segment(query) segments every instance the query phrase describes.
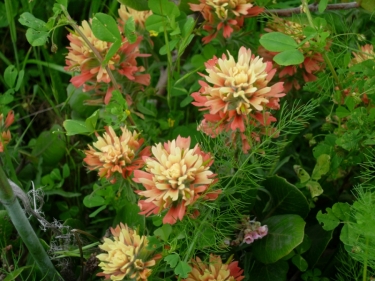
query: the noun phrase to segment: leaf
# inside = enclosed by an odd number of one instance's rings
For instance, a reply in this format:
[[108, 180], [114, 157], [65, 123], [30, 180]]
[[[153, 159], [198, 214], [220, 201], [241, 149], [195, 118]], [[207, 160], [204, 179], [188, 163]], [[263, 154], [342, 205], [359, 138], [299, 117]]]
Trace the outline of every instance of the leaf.
[[317, 162], [314, 168], [311, 178], [314, 180], [319, 180], [323, 175], [327, 174], [330, 168], [330, 156], [327, 154], [322, 154], [317, 158]]
[[153, 117], [156, 117], [156, 114], [151, 110], [146, 107], [142, 104], [141, 103], [137, 103], [137, 105], [136, 105], [138, 110], [142, 113], [146, 115], [149, 115]]
[[28, 12], [24, 12], [26, 13], [21, 14], [19, 20], [18, 20], [21, 24], [30, 28], [36, 31], [49, 31], [46, 27], [46, 22], [43, 21], [35, 17], [35, 16]]
[[265, 265], [258, 262], [256, 262], [254, 266], [252, 268], [249, 274], [251, 276], [251, 280], [272, 281], [283, 281], [287, 280], [287, 275], [289, 267], [287, 262], [285, 261], [278, 261], [278, 262], [271, 264], [269, 264]]
[[278, 32], [273, 32], [265, 34], [260, 38], [259, 42], [266, 50], [274, 52], [281, 52], [291, 50], [295, 50], [298, 46], [298, 45], [295, 40], [291, 37], [285, 34]]
[[336, 217], [331, 208], [326, 208], [326, 214], [323, 214], [321, 210], [317, 213], [317, 220], [321, 223], [323, 223], [323, 229], [327, 231], [335, 229], [340, 223], [340, 220]]
[[92, 31], [95, 36], [100, 40], [113, 43], [119, 40], [121, 41], [121, 35], [116, 22], [113, 17], [103, 13], [96, 13], [92, 20]]
[[94, 112], [91, 116], [86, 119], [85, 124], [88, 129], [92, 132], [94, 132], [96, 127], [97, 122], [99, 115], [99, 110], [98, 110]]
[[121, 40], [116, 40], [111, 46], [109, 49], [102, 62], [102, 66], [105, 67], [113, 56], [115, 55], [120, 48], [121, 46]]
[[308, 266], [308, 264], [306, 260], [300, 255], [295, 255], [294, 257], [293, 255], [292, 262], [299, 270], [303, 272], [307, 270]]
[[66, 131], [66, 135], [71, 136], [71, 135], [82, 134], [88, 134], [93, 132], [93, 130], [89, 129], [84, 121], [78, 120], [72, 120], [68, 119], [63, 122], [63, 126]]
[[170, 1], [166, 0], [151, 0], [153, 1], [148, 1], [148, 5], [153, 14], [158, 15], [164, 15], [168, 17], [174, 16], [177, 17], [180, 15], [180, 12], [177, 6], [177, 5]]
[[45, 31], [37, 31], [33, 29], [29, 28], [26, 33], [26, 37], [28, 42], [33, 46], [35, 47], [38, 46], [42, 46], [48, 41], [49, 33]]
[[306, 182], [306, 187], [310, 192], [312, 198], [316, 197], [321, 195], [324, 191], [319, 183], [316, 181], [315, 181], [312, 180], [307, 183]]
[[299, 215], [277, 215], [279, 216], [274, 216], [262, 221], [262, 224], [268, 226], [268, 234], [260, 240], [256, 240], [253, 245], [253, 252], [256, 258], [263, 263], [267, 264], [274, 263], [290, 253], [295, 248], [303, 242], [305, 222]]
[[17, 78], [18, 72], [14, 65], [10, 65], [5, 69], [4, 74], [4, 79], [6, 83], [9, 88], [14, 88], [15, 83]]
[[163, 241], [168, 242], [168, 239], [170, 235], [172, 232], [172, 226], [169, 224], [164, 224], [163, 226], [159, 228], [154, 231], [154, 235], [161, 238]]
[[32, 267], [33, 266], [25, 266], [18, 268], [13, 271], [9, 273], [5, 279], [1, 279], [4, 281], [8, 281], [17, 280], [17, 277], [26, 269], [28, 269]]
[[138, 11], [144, 11], [149, 10], [148, 5], [148, 0], [117, 0], [122, 4]]
[[306, 228], [306, 233], [310, 238], [311, 242], [311, 246], [307, 252], [303, 254], [303, 256], [311, 268], [313, 268], [325, 250], [328, 244], [332, 238], [332, 235], [333, 231], [326, 231], [318, 224], [314, 225]]
[[15, 90], [11, 89], [9, 90], [5, 93], [1, 95], [0, 96], [0, 105], [6, 105], [10, 103], [14, 100], [14, 95], [13, 97], [14, 91]]
[[171, 254], [165, 257], [164, 260], [165, 262], [166, 260], [167, 264], [169, 264], [171, 268], [175, 268], [178, 263], [180, 260], [180, 258], [178, 254], [174, 253], [172, 254]]
[[187, 262], [181, 261], [180, 261], [176, 267], [174, 271], [175, 274], [178, 275], [183, 278], [187, 278], [188, 274], [189, 273], [190, 273], [192, 269]]
[[343, 118], [348, 116], [350, 115], [350, 111], [348, 111], [345, 107], [341, 106], [339, 106], [336, 110], [336, 114], [339, 118]]
[[294, 165], [293, 168], [297, 175], [300, 180], [300, 181], [302, 184], [307, 182], [310, 178], [310, 176], [302, 167], [298, 165]]
[[[169, 42], [169, 52], [173, 51], [173, 50], [179, 41], [179, 39], [174, 39]], [[160, 48], [159, 53], [161, 55], [166, 55], [167, 53], [167, 45], [165, 45]]]
[[274, 176], [266, 179], [262, 184], [272, 196], [272, 212], [279, 215], [284, 214], [293, 214], [298, 215], [302, 217], [306, 217], [310, 210], [308, 202], [306, 198], [300, 190], [296, 187], [290, 183], [284, 178], [278, 176]]
[[145, 22], [146, 30], [150, 31], [149, 32], [153, 31], [158, 33], [163, 31], [164, 27], [167, 23], [166, 22], [166, 18], [162, 16], [158, 15], [150, 15], [146, 20]]
[[304, 57], [302, 53], [298, 50], [294, 49], [295, 50], [290, 50], [284, 51], [276, 55], [273, 59], [276, 63], [283, 66], [296, 65], [297, 65], [303, 62], [304, 61]]
[[136, 203], [134, 203], [127, 201], [129, 202], [123, 202], [124, 205], [122, 206], [120, 210], [117, 210], [113, 223], [115, 225], [119, 224], [121, 222], [128, 225], [130, 227], [134, 229], [138, 227], [139, 233], [143, 233], [145, 223], [145, 219], [144, 215], [139, 215], [140, 209]]
[[93, 218], [94, 217], [103, 210], [107, 208], [107, 205], [105, 205], [101, 206], [101, 207], [97, 209], [93, 212], [90, 214], [89, 215], [90, 218]]
[[190, 104], [194, 99], [189, 95], [190, 96], [188, 96], [183, 100], [181, 101], [180, 106], [180, 107], [184, 107]]
[[63, 178], [65, 179], [69, 177], [70, 175], [70, 169], [68, 164], [66, 162], [63, 167]]
[[53, 190], [45, 190], [44, 193], [46, 195], [58, 195], [67, 198], [71, 198], [81, 196], [81, 193], [77, 192], [67, 192], [63, 190], [59, 189], [55, 189]]
[[361, 7], [366, 10], [372, 13], [373, 12], [375, 12], [375, 2], [372, 0], [365, 0], [359, 1], [357, 0], [358, 3], [360, 3]]
[[95, 194], [91, 194], [84, 197], [83, 203], [86, 207], [91, 208], [101, 206], [105, 204], [106, 202], [106, 200], [102, 197]]
[[332, 211], [335, 216], [342, 221], [348, 221], [350, 220], [350, 216], [351, 206], [347, 203], [337, 202], [339, 203], [335, 203], [332, 207]]
[[135, 33], [135, 28], [136, 30], [135, 24], [134, 17], [132, 16], [126, 20], [124, 28], [125, 37], [128, 39], [129, 43], [135, 43], [137, 39], [137, 35]]
[[18, 77], [17, 82], [15, 87], [15, 91], [18, 91], [20, 88], [22, 84], [25, 72], [22, 68], [18, 74]]
[[62, 179], [60, 170], [57, 168], [55, 168], [55, 170], [54, 168], [50, 174], [52, 180], [57, 181], [61, 181]]
[[327, 7], [328, 3], [328, 0], [320, 0], [319, 3], [318, 9], [319, 13], [323, 13]]

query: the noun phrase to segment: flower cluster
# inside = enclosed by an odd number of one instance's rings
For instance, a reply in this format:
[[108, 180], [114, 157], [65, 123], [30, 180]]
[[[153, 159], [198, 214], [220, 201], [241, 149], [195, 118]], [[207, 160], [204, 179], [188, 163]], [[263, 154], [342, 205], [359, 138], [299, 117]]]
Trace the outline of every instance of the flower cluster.
[[119, 11], [118, 9], [119, 18], [120, 16], [119, 22], [122, 29], [123, 31], [126, 21], [131, 17], [133, 17], [135, 24], [139, 29], [144, 30], [145, 28], [145, 22], [147, 18], [151, 15], [152, 15], [152, 11], [138, 11], [128, 7], [124, 5], [121, 5]]
[[[272, 62], [263, 62], [262, 58], [252, 55], [251, 50], [241, 46], [239, 52], [237, 62], [228, 51], [228, 57], [223, 53], [221, 60], [215, 57], [205, 64], [208, 75], [202, 75], [207, 82], [203, 81], [199, 81], [201, 89], [191, 95], [195, 100], [192, 104], [204, 110], [208, 110], [210, 112], [204, 115], [204, 119], [200, 126], [201, 130], [210, 136], [215, 137], [220, 133], [224, 131], [231, 131], [235, 134], [238, 129], [242, 138], [244, 152], [251, 148], [244, 134], [247, 125], [258, 126], [268, 125], [276, 120], [266, 109], [279, 109], [279, 98], [285, 96], [282, 82], [275, 83], [271, 86], [268, 85], [277, 70], [272, 68]], [[253, 135], [253, 138], [258, 139], [258, 135]]]
[[192, 205], [201, 197], [207, 200], [215, 200], [221, 192], [217, 190], [213, 192], [207, 193], [208, 188], [215, 181], [213, 172], [209, 170], [213, 162], [211, 155], [202, 151], [198, 144], [192, 149], [190, 149], [190, 138], [185, 138], [178, 136], [176, 140], [170, 141], [164, 144], [160, 143], [152, 147], [152, 151], [153, 157], [144, 157], [146, 172], [139, 170], [134, 171], [134, 181], [141, 184], [145, 187], [146, 191], [135, 191], [140, 195], [147, 198], [144, 200], [139, 200], [138, 204], [141, 210], [141, 214], [148, 216], [151, 214], [157, 214], [164, 210], [168, 210], [163, 219], [163, 223], [173, 224], [176, 223], [177, 219], [182, 220], [186, 212], [187, 206]]
[[206, 44], [212, 40], [222, 31], [224, 38], [229, 38], [234, 30], [240, 30], [244, 23], [244, 19], [247, 17], [252, 17], [260, 14], [263, 10], [263, 8], [257, 7], [252, 4], [253, 0], [200, 0], [200, 4], [193, 4], [189, 3], [191, 10], [201, 13], [205, 21], [203, 25], [203, 29], [210, 33], [201, 40]]
[[106, 280], [122, 280], [126, 277], [132, 280], [142, 281], [147, 280], [153, 270], [149, 269], [156, 264], [156, 260], [160, 258], [160, 255], [156, 255], [147, 249], [148, 243], [149, 243], [147, 237], [138, 235], [136, 231], [121, 223], [115, 229], [109, 228], [113, 236], [113, 240], [108, 238], [104, 238], [104, 243], [98, 247], [108, 253], [102, 253], [96, 256], [101, 262], [99, 265], [103, 271], [102, 273], [98, 273], [97, 276], [104, 276]]
[[354, 57], [350, 62], [349, 65], [349, 67], [367, 60], [371, 59], [375, 59], [375, 54], [374, 50], [373, 45], [369, 44], [365, 44], [367, 45], [361, 46], [360, 52], [352, 52], [352, 53]]
[[[315, 74], [324, 69], [324, 60], [320, 52], [316, 50], [315, 46], [310, 43], [314, 41], [309, 41], [304, 43], [299, 49], [304, 56], [304, 61], [299, 65], [282, 66], [276, 65], [280, 73], [278, 73], [280, 80], [285, 82], [284, 86], [287, 93], [293, 88], [298, 90], [302, 87], [299, 82], [302, 78], [305, 82], [314, 81], [317, 79]], [[265, 31], [270, 32], [280, 32], [290, 36], [299, 44], [307, 38], [303, 33], [304, 26], [298, 23], [276, 17], [274, 17], [272, 21], [268, 22]], [[267, 51], [261, 46], [258, 51], [267, 61], [272, 61], [274, 56], [275, 56], [279, 53]], [[326, 47], [328, 47], [328, 43]]]
[[9, 111], [5, 120], [4, 122], [4, 115], [2, 114], [0, 114], [0, 153], [5, 151], [4, 150], [5, 146], [10, 142], [11, 138], [11, 134], [9, 128], [14, 121], [14, 113], [11, 109], [11, 111]]
[[[105, 66], [103, 66], [97, 56], [98, 53], [102, 59], [107, 55], [113, 43], [100, 40], [96, 38], [91, 29], [90, 25], [87, 21], [83, 21], [79, 29], [85, 37], [84, 39], [80, 34], [73, 32], [67, 36], [70, 42], [69, 52], [66, 58], [66, 65], [65, 70], [80, 72], [79, 75], [73, 77], [70, 81], [77, 88], [83, 85], [85, 91], [91, 90], [97, 87], [98, 83], [110, 84], [111, 80], [110, 76]], [[142, 37], [138, 37], [135, 43], [129, 43], [126, 37], [122, 36], [122, 41], [120, 49], [111, 57], [107, 65], [110, 70], [118, 73], [129, 80], [147, 86], [150, 82], [150, 74], [141, 74], [145, 69], [141, 66], [137, 66], [136, 57], [145, 57], [150, 55], [139, 53], [139, 47]], [[107, 104], [110, 99], [110, 92], [107, 92], [104, 100]]]
[[144, 162], [141, 157], [150, 155], [149, 147], [147, 147], [142, 150], [141, 149], [144, 139], [140, 138], [138, 133], [135, 130], [132, 134], [126, 127], [121, 127], [122, 134], [119, 138], [111, 126], [105, 127], [106, 133], [104, 133], [103, 137], [98, 136], [98, 141], [93, 143], [93, 146], [89, 145], [89, 149], [84, 151], [86, 156], [83, 161], [88, 165], [88, 170], [98, 170], [99, 177], [106, 177], [107, 179], [111, 178], [115, 172], [119, 173], [125, 178], [129, 177], [135, 169], [141, 168], [144, 164]]
[[243, 243], [250, 244], [254, 242], [255, 240], [260, 239], [267, 235], [268, 233], [268, 228], [266, 224], [262, 226], [260, 222], [254, 220], [250, 220], [249, 217], [245, 217], [247, 218], [242, 219], [240, 231], [238, 234], [236, 239], [229, 243], [233, 246], [237, 246]]
[[246, 278], [242, 275], [243, 271], [242, 269], [238, 267], [238, 260], [230, 263], [223, 264], [220, 256], [216, 256], [211, 254], [209, 259], [209, 263], [207, 264], [201, 261], [199, 257], [197, 257], [191, 261], [192, 271], [188, 275], [188, 277], [183, 281], [209, 281], [213, 280], [222, 281], [226, 280], [227, 281], [240, 281]]

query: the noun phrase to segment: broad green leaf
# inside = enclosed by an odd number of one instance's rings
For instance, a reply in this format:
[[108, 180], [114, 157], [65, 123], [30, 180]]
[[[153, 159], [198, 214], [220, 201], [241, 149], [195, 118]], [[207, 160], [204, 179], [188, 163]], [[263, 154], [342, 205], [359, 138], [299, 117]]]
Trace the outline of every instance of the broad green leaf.
[[331, 157], [327, 154], [322, 154], [317, 158], [317, 162], [314, 168], [311, 178], [314, 180], [319, 180], [323, 175], [327, 174], [330, 168], [330, 159]]
[[320, 0], [319, 3], [318, 9], [319, 13], [323, 13], [327, 7], [328, 3], [328, 0]]
[[345, 108], [346, 107], [340, 106], [336, 109], [336, 114], [339, 118], [343, 118], [346, 117], [350, 115], [350, 111]]
[[5, 93], [1, 95], [0, 96], [0, 105], [6, 105], [10, 103], [14, 100], [14, 95], [13, 97], [14, 91], [15, 90], [11, 89], [9, 90]]
[[183, 278], [187, 278], [188, 274], [189, 273], [190, 273], [192, 269], [187, 262], [181, 261], [179, 261], [179, 262], [175, 268], [174, 272], [177, 276], [178, 275]]
[[[273, 214], [279, 214], [277, 215], [286, 214], [294, 214], [298, 215], [302, 217], [306, 217], [309, 212], [309, 205], [307, 199], [299, 189], [290, 183], [285, 179], [278, 176], [274, 176], [266, 179], [261, 185], [271, 194], [272, 198], [272, 204], [271, 209]], [[256, 204], [258, 204], [259, 200]]]
[[63, 175], [62, 175], [64, 179], [69, 177], [70, 175], [70, 169], [68, 164], [66, 162], [63, 167]]
[[148, 0], [117, 0], [122, 4], [138, 11], [144, 11], [149, 10], [148, 4]]
[[54, 168], [50, 174], [52, 180], [57, 181], [61, 181], [62, 179], [61, 173], [59, 169], [57, 168], [55, 168], [55, 170]]
[[88, 129], [93, 132], [95, 131], [96, 126], [99, 115], [99, 110], [96, 111], [89, 117], [85, 120], [85, 124]]
[[45, 31], [37, 31], [33, 29], [29, 28], [26, 33], [26, 37], [28, 42], [33, 46], [35, 47], [38, 46], [42, 46], [48, 41], [49, 33]]
[[327, 231], [322, 228], [319, 224], [316, 224], [305, 228], [306, 233], [310, 239], [311, 241], [311, 245], [309, 249], [306, 253], [303, 254], [303, 256], [311, 268], [314, 267], [318, 260], [325, 250], [327, 246], [332, 238], [332, 235], [333, 231]]
[[177, 6], [172, 1], [164, 0], [151, 0], [153, 1], [148, 1], [148, 5], [153, 14], [158, 15], [162, 15], [170, 17], [171, 16], [178, 17], [180, 14], [180, 12]]
[[178, 254], [174, 253], [172, 254], [171, 254], [165, 257], [164, 260], [165, 262], [166, 260], [167, 264], [169, 264], [171, 268], [175, 268], [178, 263], [180, 260], [180, 258]]
[[323, 214], [321, 210], [317, 213], [317, 220], [321, 223], [323, 223], [323, 229], [327, 231], [335, 229], [340, 223], [340, 220], [336, 217], [331, 208], [326, 208], [326, 214]]
[[109, 49], [102, 62], [102, 66], [105, 67], [113, 56], [115, 55], [120, 48], [121, 46], [121, 40], [116, 40], [111, 46]]
[[350, 213], [351, 207], [348, 203], [336, 202], [332, 207], [332, 211], [335, 216], [342, 221], [349, 221], [350, 219]]
[[295, 248], [303, 242], [305, 222], [300, 216], [291, 214], [293, 215], [282, 215], [274, 216], [262, 221], [262, 224], [268, 226], [268, 234], [260, 240], [256, 240], [253, 245], [253, 253], [256, 258], [263, 263], [267, 264], [274, 263], [290, 253]]
[[358, 135], [360, 131], [359, 129], [355, 129], [355, 130], [348, 131], [344, 133], [341, 137], [336, 140], [336, 144], [349, 151], [350, 151], [358, 146], [359, 141], [362, 139], [362, 135]]
[[18, 72], [15, 66], [14, 65], [10, 65], [5, 69], [4, 74], [4, 79], [6, 83], [9, 88], [14, 88], [18, 73]]
[[150, 15], [146, 20], [145, 22], [146, 30], [150, 31], [149, 32], [153, 31], [158, 33], [163, 31], [165, 26], [167, 25], [167, 21], [165, 17], [164, 16], [156, 15]]
[[308, 264], [306, 260], [300, 255], [295, 255], [294, 257], [293, 255], [292, 262], [299, 270], [303, 272], [307, 270], [308, 266]]
[[375, 12], [375, 1], [371, 0], [363, 0], [361, 1], [357, 0], [358, 3], [360, 3], [362, 8], [372, 13], [373, 12]]
[[92, 20], [92, 31], [95, 36], [100, 40], [113, 43], [119, 40], [121, 41], [121, 35], [116, 22], [113, 17], [103, 13], [96, 13]]
[[172, 226], [169, 224], [164, 224], [163, 226], [159, 228], [154, 231], [154, 235], [161, 238], [163, 241], [168, 242], [168, 239], [170, 235], [172, 232]]
[[138, 229], [139, 233], [143, 233], [145, 224], [145, 219], [144, 215], [139, 214], [140, 210], [137, 204], [135, 203], [129, 202], [125, 202], [123, 203], [123, 207], [119, 210], [117, 210], [116, 215], [113, 222], [113, 225], [117, 225], [121, 222], [128, 225], [130, 227], [134, 229]]
[[188, 96], [183, 100], [181, 101], [180, 106], [180, 107], [184, 107], [190, 104], [194, 99], [189, 95], [190, 96]]
[[298, 45], [295, 40], [291, 37], [282, 33], [278, 32], [272, 32], [262, 35], [262, 36], [259, 41], [260, 43], [266, 50], [274, 52], [281, 52], [289, 50], [295, 50], [298, 46]]
[[86, 207], [91, 208], [101, 206], [105, 204], [106, 204], [106, 200], [102, 197], [95, 194], [91, 194], [84, 197], [86, 198], [83, 199], [83, 203]]
[[310, 181], [306, 183], [306, 187], [310, 192], [312, 198], [316, 197], [321, 195], [324, 191], [318, 181], [310, 180]]
[[252, 267], [249, 275], [251, 276], [251, 280], [272, 281], [283, 281], [287, 280], [287, 275], [289, 267], [287, 262], [285, 261], [278, 261], [278, 262], [271, 264], [262, 264], [258, 262], [257, 261], [253, 267]]
[[43, 21], [35, 17], [35, 16], [28, 12], [24, 12], [26, 13], [21, 14], [19, 20], [19, 22], [23, 25], [35, 30], [36, 31], [43, 31], [47, 32], [48, 30], [46, 27], [46, 23]]
[[[173, 51], [175, 47], [179, 41], [179, 39], [174, 39], [169, 42], [169, 52]], [[166, 55], [168, 53], [167, 49], [167, 45], [165, 45], [160, 48], [159, 53], [161, 55]]]
[[136, 42], [137, 38], [137, 36], [135, 33], [135, 28], [136, 30], [134, 18], [132, 15], [130, 18], [129, 17], [125, 23], [124, 30], [124, 32], [126, 37], [131, 44]]
[[84, 121], [76, 120], [72, 120], [68, 119], [63, 122], [63, 127], [64, 127], [66, 131], [66, 135], [71, 136], [71, 135], [82, 134], [88, 134], [94, 132], [90, 128], [89, 129]]
[[276, 63], [283, 66], [296, 65], [300, 64], [304, 61], [304, 57], [302, 53], [298, 50], [297, 49], [294, 49], [290, 50], [284, 51], [276, 55], [273, 59]]

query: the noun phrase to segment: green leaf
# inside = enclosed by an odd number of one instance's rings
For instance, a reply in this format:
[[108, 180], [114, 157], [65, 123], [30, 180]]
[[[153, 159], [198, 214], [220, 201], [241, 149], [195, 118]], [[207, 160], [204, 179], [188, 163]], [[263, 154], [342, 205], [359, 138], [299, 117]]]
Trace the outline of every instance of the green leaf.
[[171, 268], [175, 268], [178, 263], [180, 260], [180, 258], [178, 254], [174, 253], [172, 254], [171, 254], [165, 257], [164, 260], [165, 262], [166, 260], [167, 264], [169, 264]]
[[340, 220], [336, 217], [331, 208], [326, 208], [327, 213], [325, 214], [323, 214], [321, 210], [317, 213], [317, 220], [321, 223], [323, 223], [323, 229], [327, 231], [335, 229], [340, 223]]
[[17, 78], [18, 72], [15, 66], [14, 65], [10, 65], [5, 69], [4, 74], [4, 79], [6, 83], [9, 88], [14, 88], [15, 83]]
[[124, 204], [121, 208], [120, 210], [117, 210], [116, 215], [113, 222], [113, 225], [117, 225], [121, 222], [128, 225], [130, 227], [134, 229], [138, 229], [139, 233], [143, 233], [145, 223], [145, 219], [144, 215], [139, 215], [140, 209], [136, 203], [133, 203], [128, 201], [123, 203]]
[[294, 257], [293, 255], [292, 262], [299, 270], [303, 272], [307, 270], [308, 266], [308, 264], [306, 260], [300, 255], [295, 255]]
[[149, 115], [153, 117], [156, 117], [156, 114], [151, 110], [146, 107], [142, 104], [141, 103], [137, 103], [137, 105], [136, 105], [138, 110], [142, 113], [146, 115]]
[[181, 261], [180, 260], [176, 267], [174, 271], [175, 274], [178, 275], [183, 278], [187, 278], [188, 274], [189, 273], [190, 273], [192, 269], [187, 262]]
[[57, 181], [61, 181], [62, 179], [61, 173], [59, 169], [57, 168], [55, 168], [55, 170], [54, 168], [50, 174], [52, 180]]
[[180, 12], [177, 6], [177, 5], [170, 1], [166, 0], [155, 0], [151, 1], [148, 1], [148, 5], [153, 14], [158, 15], [163, 15], [168, 17], [175, 16], [173, 17], [178, 17], [180, 14]]
[[28, 27], [36, 31], [48, 31], [48, 29], [46, 27], [46, 23], [43, 21], [37, 18], [35, 18], [35, 16], [28, 12], [24, 12], [26, 13], [21, 14], [19, 20], [19, 22], [23, 25]]
[[[173, 50], [179, 41], [179, 39], [174, 39], [169, 42], [169, 52], [173, 51]], [[160, 48], [159, 53], [161, 55], [166, 55], [167, 53], [167, 46], [165, 45]]]
[[122, 4], [138, 11], [144, 11], [149, 10], [148, 5], [148, 0], [117, 0]]
[[350, 219], [350, 215], [351, 207], [348, 203], [336, 202], [332, 207], [332, 211], [335, 216], [342, 221], [349, 221]]
[[260, 240], [256, 240], [253, 245], [253, 252], [255, 257], [263, 263], [267, 264], [274, 263], [290, 253], [295, 248], [303, 242], [305, 222], [299, 215], [277, 215], [279, 216], [274, 216], [262, 221], [262, 224], [268, 226], [268, 234]]
[[350, 115], [350, 111], [348, 111], [345, 107], [341, 106], [339, 106], [336, 110], [336, 114], [339, 118], [343, 118], [348, 116]]
[[310, 178], [310, 176], [302, 167], [298, 165], [294, 165], [293, 168], [297, 175], [300, 180], [300, 181], [302, 184], [307, 182]]
[[361, 140], [362, 136], [360, 134], [358, 137], [358, 135], [360, 131], [359, 129], [355, 129], [357, 130], [353, 130], [345, 132], [341, 137], [336, 140], [336, 144], [349, 151], [357, 147], [358, 146], [358, 142]]
[[189, 95], [190, 96], [188, 96], [183, 100], [181, 101], [180, 106], [180, 107], [184, 107], [190, 104], [194, 99]]
[[298, 215], [302, 217], [306, 217], [310, 210], [308, 202], [306, 198], [300, 190], [296, 187], [290, 183], [284, 178], [278, 176], [274, 176], [266, 179], [262, 184], [272, 196], [272, 204], [271, 208], [273, 213], [278, 215], [285, 214], [294, 214]]
[[23, 69], [18, 73], [18, 77], [17, 82], [15, 87], [15, 91], [18, 91], [20, 88], [22, 84], [25, 72]]
[[373, 12], [375, 12], [375, 2], [372, 0], [365, 0], [359, 1], [357, 0], [358, 3], [360, 3], [362, 8], [372, 13]]
[[310, 237], [311, 243], [309, 250], [305, 253], [303, 255], [307, 262], [311, 268], [315, 266], [320, 257], [324, 252], [327, 246], [332, 238], [332, 235], [333, 231], [325, 231], [319, 224], [315, 224], [306, 228], [306, 234]]
[[256, 262], [254, 266], [252, 268], [249, 275], [251, 276], [251, 280], [273, 281], [283, 281], [287, 280], [287, 275], [289, 267], [287, 262], [285, 261], [278, 261], [278, 262], [271, 264], [267, 264], [267, 265]]
[[316, 181], [315, 181], [312, 180], [307, 183], [306, 182], [306, 187], [310, 192], [312, 198], [316, 197], [321, 195], [324, 191], [319, 183]]
[[150, 15], [146, 20], [145, 22], [146, 30], [150, 31], [161, 32], [163, 31], [164, 27], [165, 26], [167, 25], [167, 21], [165, 17], [164, 16], [156, 15]]
[[67, 198], [71, 198], [81, 196], [81, 193], [77, 192], [67, 192], [63, 190], [59, 189], [52, 189], [54, 190], [50, 190], [44, 191], [45, 196], [46, 195], [58, 195]]
[[323, 13], [327, 7], [328, 3], [328, 0], [320, 0], [319, 3], [318, 9], [319, 13]]
[[314, 180], [319, 180], [323, 175], [327, 174], [330, 168], [330, 159], [331, 157], [327, 154], [322, 154], [317, 158], [317, 162], [314, 168], [311, 178]]
[[106, 200], [102, 197], [95, 194], [91, 194], [84, 197], [83, 203], [86, 207], [91, 208], [101, 206], [105, 204], [106, 204]]
[[69, 177], [70, 175], [70, 169], [68, 164], [66, 162], [63, 166], [63, 177], [64, 179]]
[[137, 38], [137, 36], [135, 33], [135, 28], [136, 30], [134, 18], [132, 15], [130, 18], [129, 17], [125, 23], [124, 31], [125, 35], [125, 36], [131, 44], [136, 42]]
[[169, 224], [164, 224], [163, 226], [159, 228], [154, 231], [154, 235], [161, 238], [163, 241], [168, 242], [168, 239], [170, 235], [172, 232], [172, 226]]
[[9, 90], [5, 93], [2, 95], [0, 95], [0, 105], [6, 105], [10, 103], [14, 100], [14, 95], [13, 97], [14, 91], [15, 90], [11, 89]]
[[26, 37], [28, 42], [33, 46], [35, 47], [38, 46], [42, 46], [48, 41], [49, 33], [45, 31], [39, 31], [29, 28], [26, 33]]
[[63, 122], [63, 127], [64, 127], [66, 131], [66, 135], [71, 136], [71, 135], [82, 134], [88, 134], [93, 132], [94, 131], [87, 127], [86, 122], [78, 120], [72, 120], [68, 119]]
[[57, 3], [64, 6], [66, 9], [68, 6], [68, 0], [56, 0]]
[[94, 112], [91, 116], [86, 119], [85, 124], [88, 129], [92, 132], [94, 132], [96, 127], [97, 122], [99, 115], [99, 110], [98, 110]]
[[119, 40], [121, 41], [121, 35], [116, 22], [113, 17], [103, 13], [96, 13], [92, 20], [92, 31], [95, 36], [100, 40], [113, 43]]
[[260, 43], [266, 50], [274, 52], [281, 52], [291, 50], [295, 50], [298, 46], [298, 45], [295, 40], [291, 37], [285, 34], [278, 32], [273, 32], [271, 33], [263, 34], [259, 41]]
[[102, 66], [105, 67], [113, 56], [115, 55], [120, 48], [121, 46], [121, 40], [118, 40], [114, 42], [109, 49], [102, 62]]
[[304, 57], [302, 53], [298, 50], [296, 49], [292, 49], [294, 50], [290, 50], [284, 51], [276, 55], [273, 59], [276, 63], [283, 66], [296, 65], [297, 65], [303, 62], [304, 61]]
[[89, 215], [90, 218], [93, 218], [94, 217], [103, 210], [107, 208], [107, 205], [104, 205], [100, 207], [90, 214]]
[[26, 269], [32, 268], [32, 266], [24, 266], [19, 268], [18, 268], [13, 271], [9, 273], [5, 279], [1, 279], [4, 281], [10, 281], [17, 280], [17, 277]]

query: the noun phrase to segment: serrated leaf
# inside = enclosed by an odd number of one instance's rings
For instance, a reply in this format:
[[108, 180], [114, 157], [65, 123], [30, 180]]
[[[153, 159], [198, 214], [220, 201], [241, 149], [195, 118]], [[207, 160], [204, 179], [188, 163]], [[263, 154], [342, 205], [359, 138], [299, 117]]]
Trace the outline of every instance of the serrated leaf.
[[174, 253], [175, 254], [171, 254], [165, 257], [164, 260], [165, 262], [166, 260], [167, 264], [169, 264], [171, 268], [175, 268], [178, 263], [180, 260], [180, 259], [179, 255]]
[[187, 262], [181, 261], [180, 261], [177, 265], [174, 271], [175, 274], [178, 275], [183, 278], [187, 278], [188, 274], [190, 273], [192, 269]]
[[259, 42], [266, 50], [274, 52], [281, 52], [289, 50], [295, 50], [298, 46], [298, 45], [295, 40], [291, 37], [285, 34], [278, 32], [273, 32], [265, 34], [260, 38]]
[[135, 28], [136, 30], [135, 24], [134, 17], [132, 16], [126, 20], [124, 28], [124, 32], [126, 37], [131, 44], [136, 42], [137, 38], [137, 36], [135, 33]]
[[68, 119], [63, 122], [63, 127], [64, 127], [66, 131], [66, 135], [71, 136], [71, 135], [82, 134], [88, 134], [94, 131], [89, 129], [84, 121], [76, 120], [72, 120]]
[[119, 40], [121, 41], [121, 35], [116, 22], [113, 17], [103, 13], [96, 13], [92, 20], [92, 26], [91, 26], [93, 34], [100, 40], [113, 43]]
[[36, 31], [48, 31], [48, 29], [46, 27], [46, 23], [43, 21], [35, 17], [35, 16], [28, 12], [24, 12], [26, 13], [21, 14], [19, 20], [19, 22], [23, 25], [33, 29]]
[[39, 31], [29, 28], [26, 33], [26, 37], [28, 42], [33, 46], [42, 46], [48, 41], [49, 33], [45, 31]]
[[284, 66], [296, 65], [300, 64], [304, 61], [304, 57], [302, 53], [298, 50], [296, 49], [292, 49], [294, 50], [287, 50], [280, 53], [276, 55], [273, 59], [277, 64]]
[[117, 0], [122, 4], [138, 11], [144, 11], [149, 10], [148, 4], [148, 0]]
[[163, 226], [159, 228], [154, 231], [154, 235], [161, 238], [163, 241], [167, 242], [169, 237], [172, 232], [172, 226], [169, 224], [164, 224]]
[[9, 88], [14, 88], [15, 83], [17, 78], [18, 72], [15, 66], [14, 65], [10, 65], [5, 69], [4, 74], [4, 79], [6, 83]]
[[323, 223], [323, 229], [327, 231], [335, 229], [339, 224], [340, 222], [340, 220], [336, 217], [331, 208], [326, 208], [326, 214], [323, 214], [321, 210], [317, 213], [317, 220], [321, 223]]

